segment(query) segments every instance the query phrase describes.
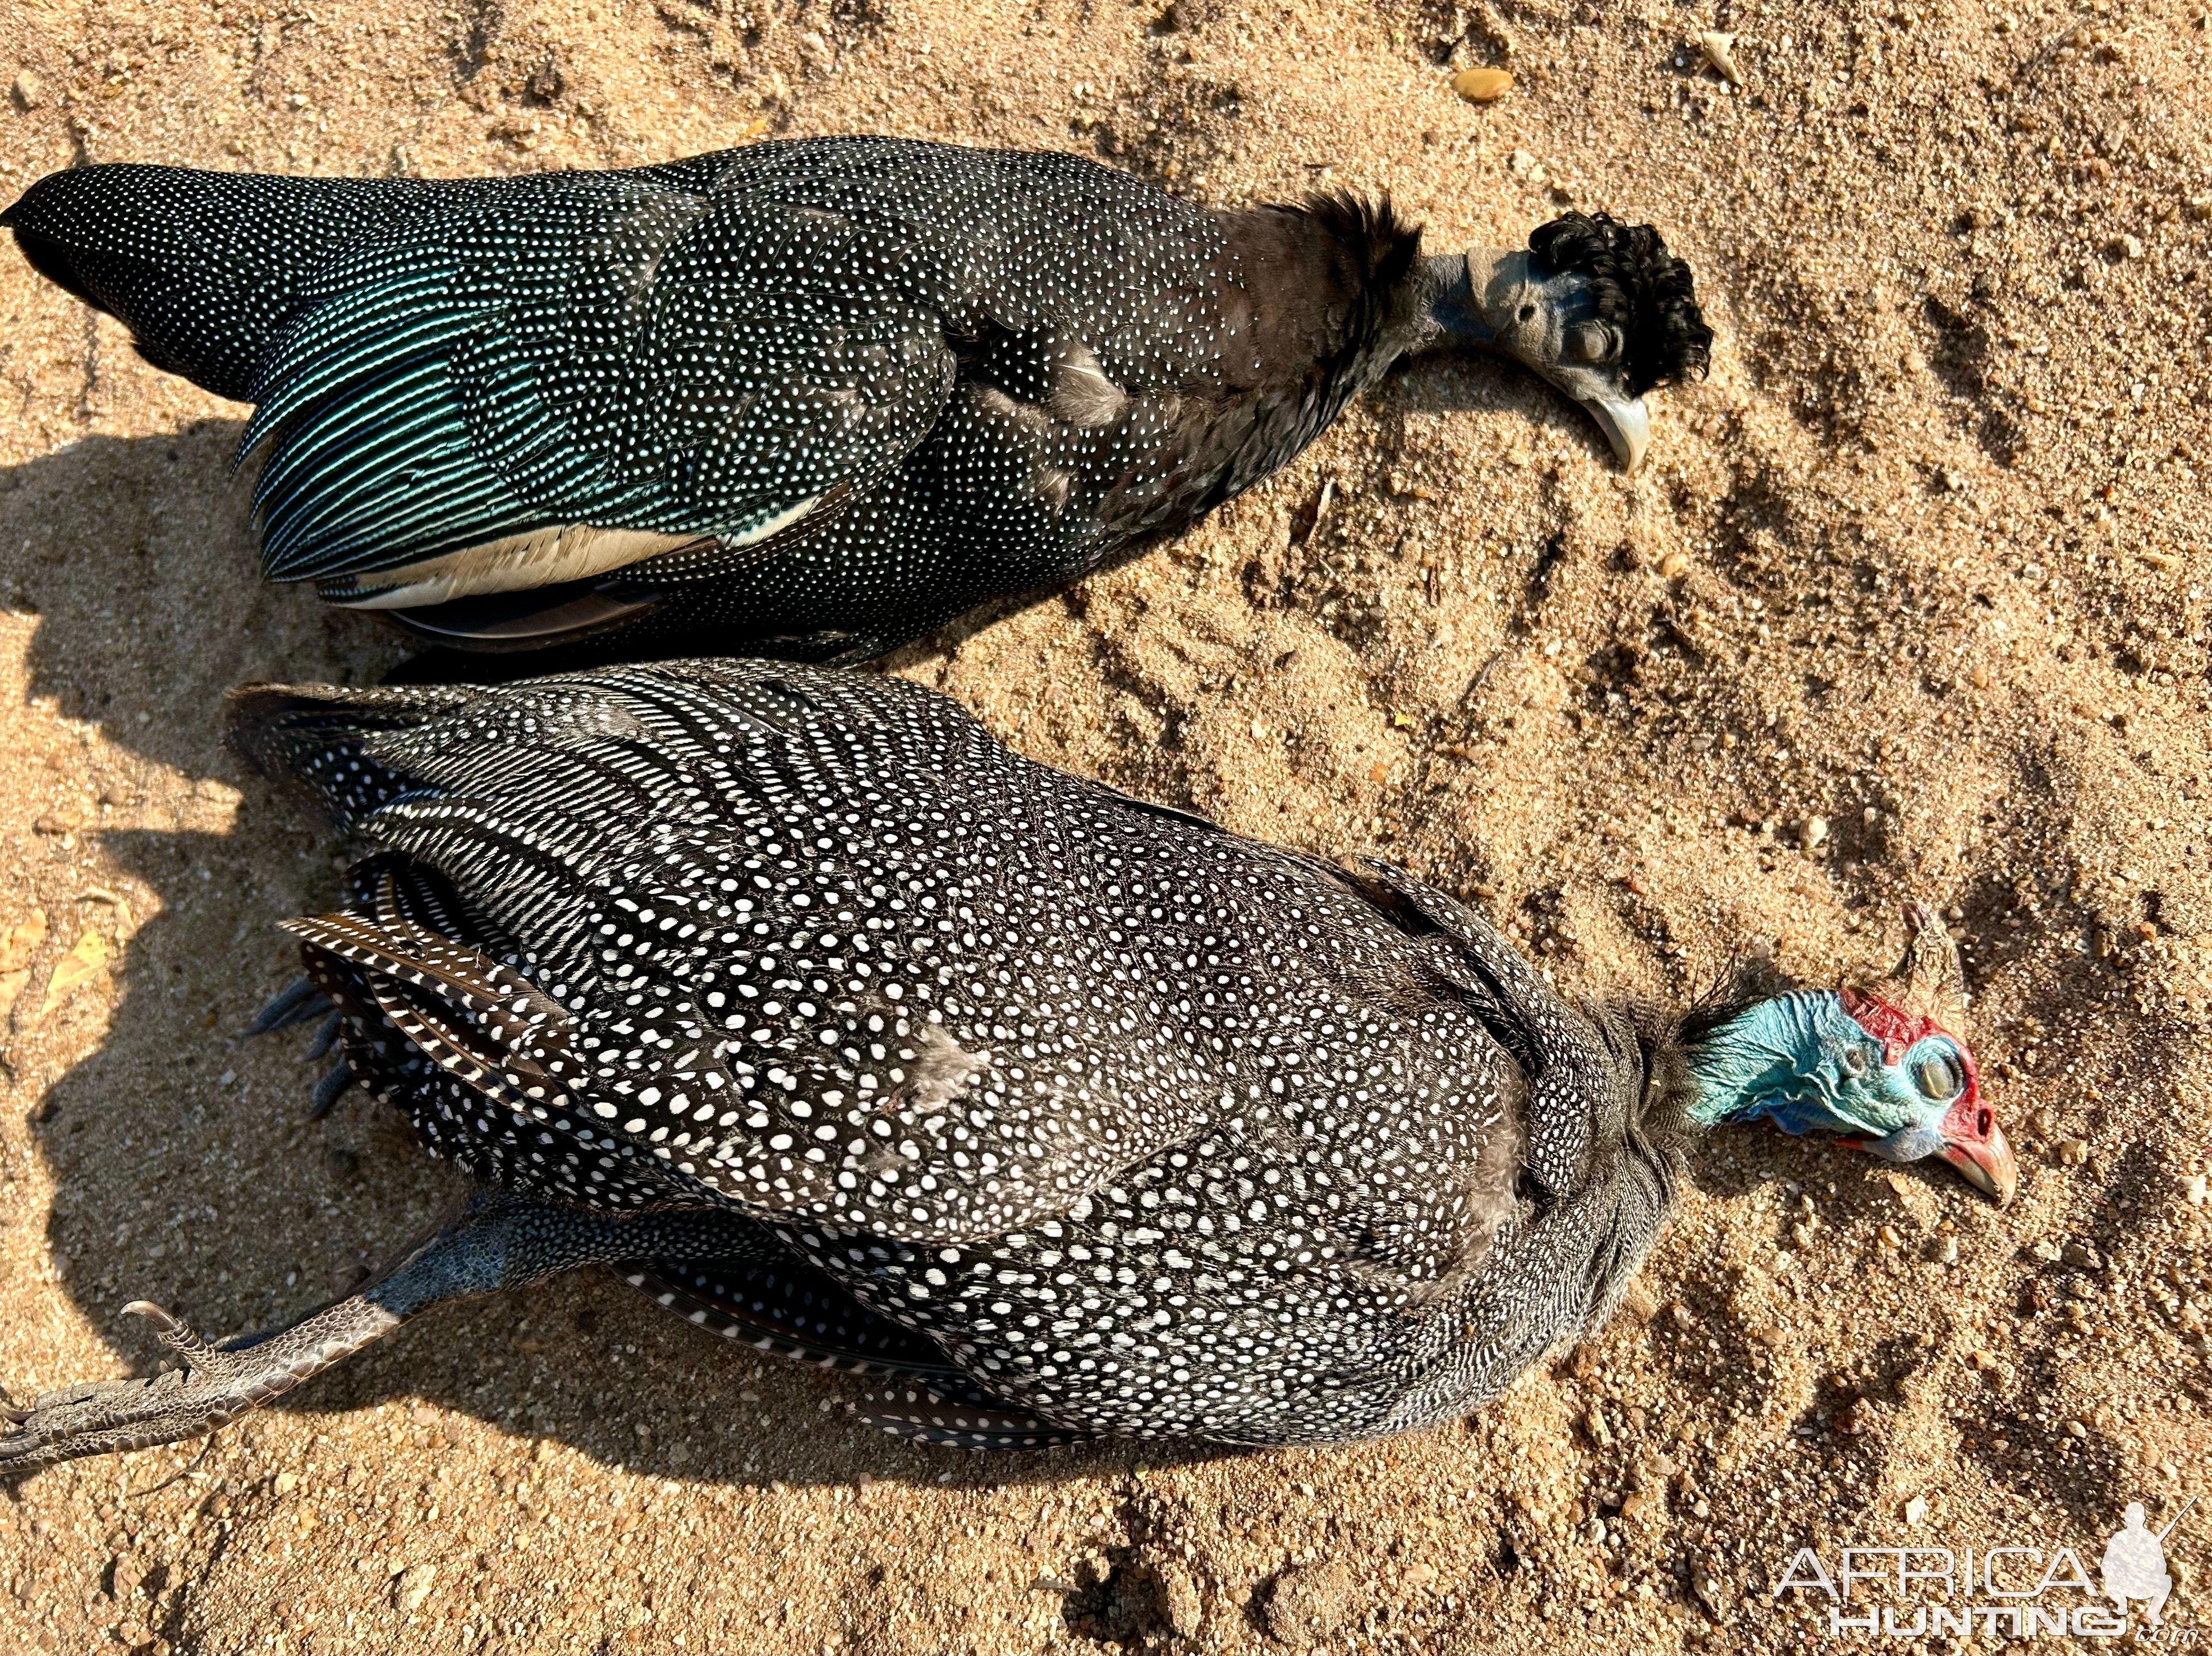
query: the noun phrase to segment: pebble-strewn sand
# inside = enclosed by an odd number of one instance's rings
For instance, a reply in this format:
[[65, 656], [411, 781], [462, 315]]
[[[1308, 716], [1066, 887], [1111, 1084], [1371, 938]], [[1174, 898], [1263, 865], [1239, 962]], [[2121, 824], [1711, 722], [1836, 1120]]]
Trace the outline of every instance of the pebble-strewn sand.
[[[598, 1275], [441, 1314], [214, 1442], [52, 1471], [0, 1502], [0, 1648], [306, 1651], [1553, 1649], [1829, 1648], [1825, 1625], [1771, 1589], [1801, 1544], [2071, 1545], [2092, 1568], [2130, 1496], [2158, 1523], [2212, 1481], [2205, 1188], [2212, 965], [2212, 757], [2207, 741], [2212, 115], [2203, 0], [2115, 5], [1478, 4], [722, 0], [465, 5], [20, 0], [0, 18], [0, 195], [76, 158], [431, 175], [663, 159], [752, 137], [866, 130], [1092, 152], [1212, 201], [1386, 185], [1449, 247], [1519, 237], [1565, 200], [1654, 219], [1695, 263], [1719, 340], [1711, 382], [1662, 399], [1650, 469], [1624, 479], [1582, 418], [1533, 385], [1473, 364], [1404, 371], [1287, 472], [1182, 543], [1080, 591], [902, 658], [1027, 752], [1309, 849], [1382, 852], [1481, 901], [1580, 991], [1682, 993], [1759, 935], [1812, 979], [1893, 953], [1907, 894], [1948, 907], [1971, 945], [1981, 1061], [2023, 1160], [2021, 1199], [2000, 1214], [1951, 1177], [1747, 1131], [1710, 1144], [1633, 1314], [1464, 1428], [1344, 1451], [1215, 1456], [1144, 1447], [980, 1458], [897, 1445], [849, 1418], [855, 1385], [728, 1349]], [[301, 1042], [236, 1038], [289, 964], [271, 922], [329, 897], [333, 855], [218, 750], [216, 698], [242, 677], [366, 678], [400, 654], [374, 624], [255, 584], [241, 490], [225, 474], [241, 413], [140, 363], [119, 330], [39, 281], [0, 250], [0, 972], [9, 1103], [0, 1117], [0, 1378], [17, 1393], [146, 1365], [152, 1343], [117, 1307], [147, 1294], [225, 1333], [284, 1315], [403, 1240], [457, 1188], [366, 1101], [308, 1122]], [[2168, 1620], [2201, 1627], [2212, 1508], [2198, 1507], [2168, 1543], [2183, 1578]], [[1478, 109], [1445, 87], [1449, 64], [1510, 64], [1516, 90]], [[1728, 27], [1747, 83], [1731, 93], [1683, 46]]]

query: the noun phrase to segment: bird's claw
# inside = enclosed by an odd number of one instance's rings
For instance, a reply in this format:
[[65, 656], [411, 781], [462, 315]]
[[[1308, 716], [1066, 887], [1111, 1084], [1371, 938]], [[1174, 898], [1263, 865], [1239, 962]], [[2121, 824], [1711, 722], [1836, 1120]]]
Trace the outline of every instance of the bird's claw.
[[220, 1366], [219, 1360], [226, 1355], [223, 1347], [207, 1341], [181, 1319], [153, 1301], [134, 1300], [121, 1307], [123, 1313], [140, 1317], [153, 1324], [156, 1338], [164, 1347], [185, 1360], [188, 1365], [203, 1367]]
[[155, 1302], [142, 1300], [131, 1301], [121, 1307], [122, 1314], [142, 1317], [154, 1324], [157, 1335], [166, 1341], [169, 1336], [180, 1334], [189, 1336], [191, 1331], [181, 1320]]
[[180, 1319], [151, 1301], [132, 1301], [123, 1309], [153, 1322], [158, 1340], [184, 1360], [184, 1366], [145, 1378], [81, 1383], [43, 1394], [26, 1407], [9, 1406], [0, 1412], [10, 1430], [0, 1434], [0, 1476], [26, 1474], [72, 1458], [158, 1445], [210, 1432], [260, 1401], [272, 1388], [255, 1385], [248, 1371], [255, 1366], [209, 1344]]
[[184, 1370], [173, 1370], [155, 1377], [77, 1385], [43, 1395], [26, 1410], [10, 1410], [12, 1429], [0, 1434], [0, 1476], [27, 1474], [64, 1461], [96, 1454], [147, 1447], [202, 1434], [226, 1422], [234, 1412], [221, 1383], [207, 1384]]

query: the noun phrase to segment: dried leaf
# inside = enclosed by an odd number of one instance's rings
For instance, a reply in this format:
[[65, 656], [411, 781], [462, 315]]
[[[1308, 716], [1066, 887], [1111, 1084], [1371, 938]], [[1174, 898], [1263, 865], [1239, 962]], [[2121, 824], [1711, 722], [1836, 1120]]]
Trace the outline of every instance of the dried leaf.
[[48, 983], [40, 1015], [43, 1019], [67, 995], [104, 969], [112, 953], [105, 937], [96, 930], [87, 929], [72, 949], [56, 966]]
[[9, 928], [0, 938], [0, 974], [11, 974], [27, 969], [48, 935], [49, 922], [44, 910], [33, 909], [24, 921]]

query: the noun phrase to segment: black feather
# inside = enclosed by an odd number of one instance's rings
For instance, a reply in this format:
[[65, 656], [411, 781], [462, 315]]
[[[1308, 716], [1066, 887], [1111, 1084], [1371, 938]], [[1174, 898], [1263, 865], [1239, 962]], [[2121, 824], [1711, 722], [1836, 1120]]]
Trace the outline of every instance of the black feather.
[[1624, 224], [1607, 215], [1573, 212], [1551, 221], [1532, 233], [1528, 246], [1538, 259], [1555, 271], [1578, 271], [1589, 277], [1600, 317], [1620, 330], [1626, 344], [1625, 372], [1630, 395], [1640, 396], [1653, 387], [1707, 374], [1713, 334], [1695, 302], [1693, 275], [1686, 262], [1670, 253], [1654, 226]]

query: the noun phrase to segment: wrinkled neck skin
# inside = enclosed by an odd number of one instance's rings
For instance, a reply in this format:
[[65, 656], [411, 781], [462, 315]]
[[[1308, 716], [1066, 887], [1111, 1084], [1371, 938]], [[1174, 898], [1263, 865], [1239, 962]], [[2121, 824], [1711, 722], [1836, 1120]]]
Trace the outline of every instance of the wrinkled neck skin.
[[1839, 1100], [1832, 1087], [1838, 1068], [1828, 1061], [1838, 1050], [1863, 1038], [1833, 992], [1800, 990], [1760, 1002], [1711, 1032], [1689, 1056], [1698, 1093], [1687, 1111], [1691, 1121], [1703, 1126], [1741, 1123], [1764, 1117], [1793, 1135], [1837, 1126]]
[[1467, 254], [1423, 255], [1402, 283], [1382, 340], [1386, 360], [1392, 361], [1441, 348], [1479, 348], [1489, 346], [1498, 337], [1479, 305]]

